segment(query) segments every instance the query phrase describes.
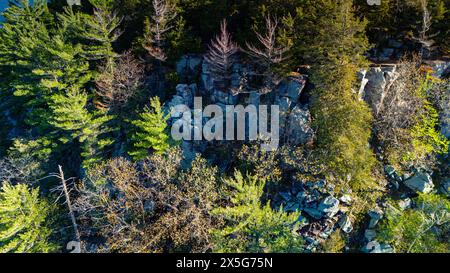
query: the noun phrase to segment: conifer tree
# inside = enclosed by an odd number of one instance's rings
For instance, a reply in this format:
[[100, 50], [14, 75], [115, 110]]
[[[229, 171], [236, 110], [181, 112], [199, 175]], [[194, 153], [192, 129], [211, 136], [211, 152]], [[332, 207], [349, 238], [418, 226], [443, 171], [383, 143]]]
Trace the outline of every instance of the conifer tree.
[[51, 101], [49, 105], [51, 112], [49, 123], [55, 128], [59, 129], [61, 132], [59, 140], [63, 143], [71, 142], [75, 140], [82, 144], [82, 151], [81, 155], [83, 159], [83, 163], [84, 167], [88, 167], [102, 158], [101, 151], [107, 146], [112, 145], [112, 140], [106, 137], [101, 136], [109, 131], [105, 124], [113, 117], [97, 112], [87, 111], [87, 94], [76, 89], [70, 89], [64, 94], [56, 94], [51, 96]]
[[139, 113], [139, 119], [131, 122], [136, 128], [138, 132], [134, 134], [132, 138], [134, 142], [133, 147], [135, 148], [129, 154], [136, 160], [140, 160], [146, 158], [151, 150], [158, 154], [164, 153], [169, 147], [169, 141], [170, 137], [167, 133], [167, 124], [168, 116], [165, 116], [162, 110], [160, 101], [157, 97], [150, 99], [150, 107], [146, 106], [143, 113]]
[[161, 62], [166, 61], [167, 57], [164, 47], [166, 46], [166, 40], [170, 30], [174, 27], [174, 20], [177, 15], [174, 4], [169, 0], [152, 0], [153, 13], [151, 17], [146, 21], [146, 30], [145, 37], [146, 39], [144, 47], [151, 56], [157, 60]]
[[232, 188], [231, 195], [231, 206], [227, 207], [220, 207], [213, 210], [213, 214], [222, 217], [226, 222], [225, 228], [212, 230], [212, 238], [215, 252], [224, 253], [230, 252], [233, 253], [279, 253], [286, 252], [290, 253], [301, 252], [303, 249], [303, 241], [300, 235], [295, 233], [295, 224], [299, 216], [299, 213], [286, 214], [281, 207], [279, 210], [273, 210], [268, 201], [265, 205], [261, 202], [266, 182], [254, 177], [250, 177], [244, 178], [241, 173], [237, 172], [234, 178], [226, 180], [227, 185]]
[[27, 185], [21, 184], [13, 186], [8, 182], [4, 180], [0, 195], [0, 253], [8, 252], [23, 253], [38, 253], [55, 251], [56, 247], [48, 241], [52, 231], [47, 227], [49, 216], [52, 210], [51, 206], [44, 200], [39, 197], [39, 189], [30, 189]]
[[86, 47], [87, 54], [91, 60], [104, 60], [108, 66], [112, 68], [114, 59], [118, 56], [114, 51], [113, 47], [113, 43], [120, 37], [121, 33], [119, 29], [122, 20], [113, 9], [114, 4], [114, 0], [89, 0], [94, 7], [94, 14], [90, 19], [86, 21], [86, 27], [83, 36], [93, 44]]
[[216, 38], [211, 41], [208, 52], [205, 56], [205, 61], [210, 65], [210, 69], [218, 80], [224, 81], [225, 87], [227, 86], [231, 76], [231, 69], [236, 60], [235, 54], [238, 52], [239, 48], [236, 43], [232, 39], [232, 37], [227, 28], [227, 24], [226, 20], [222, 20], [220, 28], [220, 34], [216, 36]]
[[[323, 0], [315, 6], [318, 17], [310, 17], [308, 26], [313, 34], [307, 41], [310, 50], [306, 57], [314, 64], [311, 78], [316, 86], [313, 95], [312, 111], [317, 132], [318, 152], [327, 169], [327, 174], [330, 179], [336, 180], [338, 186], [335, 190], [353, 190], [356, 200], [361, 200], [363, 205], [366, 194], [378, 187], [371, 175], [375, 162], [375, 158], [369, 146], [369, 141], [371, 134], [371, 123], [373, 118], [369, 107], [358, 96], [353, 90], [356, 83], [356, 72], [367, 63], [363, 55], [368, 47], [368, 43], [364, 32], [366, 23], [356, 18], [353, 10], [352, 1], [348, 0], [331, 1]], [[355, 202], [355, 212], [362, 211], [363, 207], [358, 207], [358, 202]], [[374, 194], [369, 194], [370, 198], [376, 198]]]

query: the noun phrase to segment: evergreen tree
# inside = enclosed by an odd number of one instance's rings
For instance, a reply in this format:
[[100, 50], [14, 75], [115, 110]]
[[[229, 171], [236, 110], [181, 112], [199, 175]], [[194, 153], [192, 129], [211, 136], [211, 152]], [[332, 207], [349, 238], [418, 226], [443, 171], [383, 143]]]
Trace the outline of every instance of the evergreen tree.
[[49, 242], [49, 238], [52, 232], [46, 225], [48, 225], [49, 216], [52, 210], [51, 206], [44, 200], [39, 197], [38, 189], [31, 189], [27, 186], [23, 184], [19, 184], [14, 186], [5, 181], [0, 192], [0, 252], [33, 253], [51, 252], [56, 250], [56, 246]]
[[213, 210], [213, 214], [221, 217], [227, 222], [224, 228], [212, 230], [212, 238], [215, 252], [226, 253], [278, 253], [285, 252], [290, 253], [301, 252], [303, 249], [303, 241], [300, 235], [295, 233], [295, 224], [299, 216], [299, 213], [286, 214], [281, 207], [278, 211], [272, 209], [269, 201], [264, 206], [261, 202], [266, 182], [253, 177], [244, 178], [241, 173], [237, 172], [234, 178], [226, 180], [226, 184], [232, 188], [231, 195], [231, 206], [225, 207], [220, 207]]
[[[365, 64], [364, 53], [368, 46], [367, 40], [364, 33], [365, 23], [355, 17], [351, 1], [347, 0], [334, 1], [322, 0], [321, 5], [315, 4], [318, 17], [312, 17], [306, 27], [310, 27], [313, 34], [308, 41], [310, 50], [306, 57], [314, 62], [312, 80], [316, 86], [313, 95], [312, 111], [314, 118], [314, 124], [317, 129], [318, 152], [327, 169], [327, 176], [331, 179], [336, 180], [338, 186], [335, 190], [353, 190], [356, 199], [364, 203], [367, 197], [376, 198], [374, 194], [367, 194], [378, 187], [371, 175], [375, 162], [375, 158], [369, 146], [372, 117], [369, 107], [358, 96], [353, 90], [356, 84], [356, 72]], [[355, 204], [355, 212], [362, 210]]]
[[158, 154], [164, 153], [169, 147], [169, 141], [170, 137], [167, 133], [167, 124], [168, 116], [165, 116], [162, 110], [160, 101], [157, 97], [150, 99], [150, 108], [145, 106], [144, 112], [139, 114], [139, 119], [132, 122], [138, 132], [134, 134], [132, 138], [134, 142], [134, 149], [129, 154], [136, 160], [144, 159], [149, 155], [149, 151], [152, 150]]

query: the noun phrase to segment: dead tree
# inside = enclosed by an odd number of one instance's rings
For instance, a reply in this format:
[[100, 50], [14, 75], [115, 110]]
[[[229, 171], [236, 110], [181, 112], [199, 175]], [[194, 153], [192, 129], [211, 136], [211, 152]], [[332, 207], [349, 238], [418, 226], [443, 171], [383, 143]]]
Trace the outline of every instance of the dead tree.
[[432, 24], [432, 17], [428, 8], [428, 0], [420, 0], [420, 7], [422, 11], [422, 25], [417, 37], [414, 37], [414, 40], [420, 44], [422, 48], [421, 53], [424, 58], [428, 58], [435, 49], [435, 41], [432, 39], [440, 33], [429, 34]]
[[133, 97], [136, 94], [143, 84], [144, 72], [144, 68], [140, 61], [135, 58], [129, 51], [119, 57], [115, 62], [114, 67], [116, 68], [111, 73], [106, 66], [101, 68], [102, 73], [101, 73], [96, 82], [97, 89], [96, 91], [98, 98], [95, 102], [96, 107], [100, 109], [109, 109], [116, 112], [126, 105], [129, 99]]
[[261, 46], [257, 47], [248, 43], [246, 53], [250, 55], [256, 63], [261, 68], [265, 85], [261, 90], [262, 93], [266, 93], [271, 91], [275, 85], [279, 84], [281, 77], [279, 77], [275, 71], [287, 58], [287, 54], [290, 49], [290, 45], [279, 45], [277, 42], [277, 32], [279, 28], [279, 23], [277, 19], [273, 18], [270, 15], [265, 18], [266, 26], [266, 31], [264, 34], [254, 31]]
[[166, 61], [167, 57], [166, 53], [164, 51], [164, 46], [166, 41], [166, 35], [173, 27], [173, 21], [177, 15], [174, 6], [167, 0], [153, 0], [152, 4], [154, 12], [153, 16], [151, 16], [147, 26], [146, 35], [146, 43], [144, 47], [151, 56], [157, 60], [161, 62]]
[[70, 196], [70, 191], [67, 185], [68, 180], [69, 181], [74, 179], [73, 178], [67, 179], [65, 178], [63, 170], [61, 166], [59, 165], [58, 167], [60, 172], [51, 174], [50, 177], [54, 177], [60, 180], [61, 181], [61, 185], [52, 190], [55, 191], [60, 191], [64, 195], [69, 211], [69, 213], [73, 229], [74, 229], [75, 238], [80, 245], [80, 250], [82, 249], [81, 246], [81, 237], [76, 220], [75, 214], [73, 208]]
[[239, 50], [238, 46], [232, 39], [231, 35], [227, 29], [227, 23], [225, 19], [221, 23], [221, 29], [220, 34], [216, 36], [216, 38], [212, 40], [209, 46], [209, 50], [205, 57], [205, 60], [210, 67], [211, 72], [212, 72], [216, 79], [224, 83], [224, 87], [228, 86], [228, 83], [231, 78], [231, 72], [233, 64], [236, 62], [236, 54]]

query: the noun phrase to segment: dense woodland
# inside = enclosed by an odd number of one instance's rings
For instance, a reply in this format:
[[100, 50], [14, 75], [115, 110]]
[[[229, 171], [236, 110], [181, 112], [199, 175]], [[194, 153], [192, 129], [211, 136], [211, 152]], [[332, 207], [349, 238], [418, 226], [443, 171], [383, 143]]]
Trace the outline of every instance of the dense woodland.
[[[81, 242], [81, 252], [157, 252], [249, 252], [253, 253], [348, 252], [394, 252], [399, 253], [450, 252], [450, 175], [449, 140], [442, 130], [449, 118], [450, 90], [448, 71], [436, 76], [431, 65], [439, 61], [449, 64], [450, 0], [381, 0], [381, 5], [368, 5], [366, 0], [52, 0], [11, 0], [0, 28], [0, 252], [68, 252], [67, 242]], [[283, 142], [277, 151], [262, 151], [258, 142], [215, 142], [188, 161], [182, 144], [171, 138], [167, 106], [180, 83], [199, 84], [199, 77], [187, 78], [177, 72], [177, 63], [186, 54], [201, 56], [224, 93], [243, 94], [249, 86], [230, 87], [232, 69], [238, 63], [253, 67], [256, 72], [250, 83], [259, 94], [270, 97], [284, 79], [293, 75], [305, 75], [308, 83], [300, 101], [311, 115], [312, 140], [299, 146]], [[396, 80], [391, 84], [380, 108], [375, 111], [355, 92], [359, 87], [358, 71], [387, 63], [396, 65]], [[289, 201], [286, 192], [309, 199], [315, 194], [324, 194], [316, 210], [303, 209]], [[402, 53], [384, 60], [376, 57], [393, 39], [401, 45]], [[406, 187], [415, 178], [426, 184], [424, 188]], [[339, 213], [330, 211], [336, 202], [341, 204]], [[333, 185], [324, 192], [320, 184]], [[338, 222], [327, 226], [335, 217]]]

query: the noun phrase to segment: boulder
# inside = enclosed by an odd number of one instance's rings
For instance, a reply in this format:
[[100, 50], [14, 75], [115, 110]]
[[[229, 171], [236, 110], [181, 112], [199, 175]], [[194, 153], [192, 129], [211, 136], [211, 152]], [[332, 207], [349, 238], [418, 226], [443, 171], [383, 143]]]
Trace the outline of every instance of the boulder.
[[209, 65], [205, 62], [203, 62], [202, 67], [201, 81], [201, 85], [200, 87], [203, 93], [203, 94], [208, 95], [212, 94], [212, 93], [214, 89], [214, 79], [210, 72]]
[[358, 81], [360, 82], [360, 86], [358, 91], [358, 97], [361, 99], [359, 100], [363, 100], [365, 96], [365, 90], [366, 86], [369, 81], [370, 80], [366, 78], [367, 70], [359, 70], [357, 74]]
[[368, 81], [365, 87], [364, 92], [364, 99], [369, 105], [372, 109], [374, 113], [378, 113], [381, 106], [388, 90], [392, 84], [397, 78], [398, 74], [394, 65], [390, 67], [378, 67], [370, 68], [365, 77]]
[[304, 144], [311, 142], [314, 136], [314, 132], [311, 126], [311, 116], [309, 111], [296, 106], [290, 113], [288, 120], [288, 127], [286, 131], [287, 136], [286, 138], [289, 143], [293, 145], [297, 145]]
[[375, 241], [370, 241], [362, 250], [363, 252], [368, 253], [376, 254], [387, 253], [393, 253], [393, 249], [390, 245], [386, 244], [380, 244], [379, 242]]
[[376, 235], [376, 231], [371, 229], [367, 229], [366, 231], [365, 229], [365, 232], [364, 236], [367, 241], [370, 242], [375, 239], [377, 234]]
[[185, 80], [193, 80], [199, 76], [201, 71], [202, 67], [203, 60], [201, 56], [197, 55], [185, 55], [181, 57], [181, 58], [176, 64], [176, 69], [177, 73], [180, 77], [181, 78]]
[[441, 187], [440, 188], [442, 193], [450, 197], [450, 178], [445, 178], [441, 184]]
[[414, 191], [424, 193], [429, 193], [433, 191], [434, 187], [434, 185], [431, 176], [427, 173], [421, 172], [417, 172], [413, 177], [409, 179], [404, 181], [404, 185]]
[[352, 201], [353, 201], [350, 195], [348, 194], [346, 194], [342, 196], [339, 199], [341, 202], [347, 205], [351, 205]]
[[388, 46], [391, 48], [400, 49], [403, 45], [404, 44], [400, 41], [393, 39], [389, 39], [388, 42]]
[[334, 217], [338, 212], [339, 210], [339, 204], [340, 204], [339, 200], [331, 196], [328, 196], [330, 197], [326, 197], [320, 204], [319, 203], [318, 210], [322, 215], [327, 217], [330, 218]]
[[178, 84], [176, 87], [176, 92], [179, 97], [183, 98], [184, 101], [187, 106], [191, 108], [193, 107], [194, 97], [197, 91], [197, 85], [195, 84], [190, 85], [184, 84]]
[[308, 207], [304, 209], [304, 213], [305, 212], [313, 218], [318, 220], [322, 218], [323, 217], [323, 213], [317, 209], [312, 207]]
[[289, 79], [283, 81], [279, 86], [277, 92], [281, 97], [287, 97], [289, 98], [295, 103], [299, 100], [300, 96], [306, 85], [306, 80], [304, 76], [292, 76], [288, 78]]
[[376, 208], [371, 210], [368, 212], [370, 219], [371, 217], [369, 224], [369, 229], [371, 229], [375, 228], [378, 223], [383, 217], [384, 213], [383, 212], [380, 208]]
[[250, 93], [248, 102], [250, 106], [251, 105], [255, 105], [257, 108], [260, 104], [261, 94], [255, 91], [254, 91]]
[[338, 223], [341, 228], [341, 229], [343, 232], [348, 234], [352, 232], [353, 231], [353, 227], [352, 223], [350, 219], [347, 215], [343, 215], [340, 219]]
[[406, 210], [411, 208], [412, 204], [412, 200], [409, 198], [405, 198], [407, 199], [403, 199], [398, 202], [399, 206], [401, 210]]

